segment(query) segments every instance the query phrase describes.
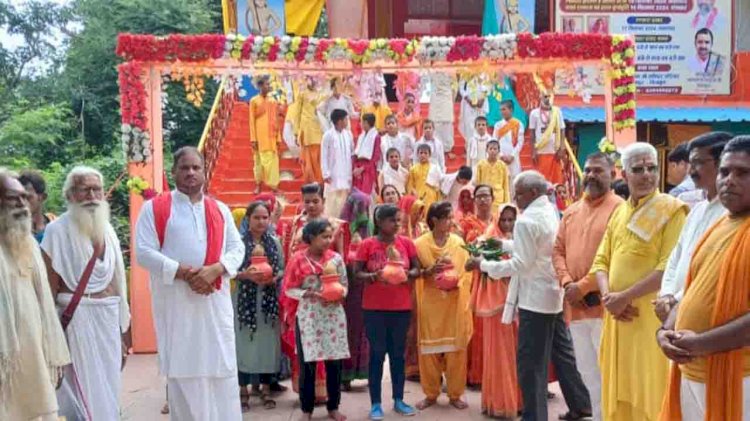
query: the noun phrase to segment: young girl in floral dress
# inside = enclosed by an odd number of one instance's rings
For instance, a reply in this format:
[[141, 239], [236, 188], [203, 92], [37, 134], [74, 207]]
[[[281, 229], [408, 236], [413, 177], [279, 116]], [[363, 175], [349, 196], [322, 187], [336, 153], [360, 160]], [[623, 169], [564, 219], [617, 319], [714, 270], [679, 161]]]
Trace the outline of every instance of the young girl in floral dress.
[[[350, 357], [347, 338], [346, 317], [342, 303], [348, 286], [345, 266], [341, 255], [329, 249], [334, 234], [331, 225], [326, 219], [316, 219], [306, 223], [301, 236], [308, 247], [295, 253], [286, 268], [284, 290], [287, 297], [298, 302], [294, 312], [296, 344], [296, 351], [299, 361], [299, 392], [302, 411], [306, 419], [311, 419], [316, 397], [315, 389], [316, 369], [319, 361], [324, 362], [326, 374], [327, 406], [329, 417], [337, 421], [343, 421], [347, 418], [338, 411], [341, 397], [341, 384], [342, 360]], [[323, 300], [321, 274], [332, 272], [339, 275], [339, 282], [343, 287], [344, 297], [334, 303]]]

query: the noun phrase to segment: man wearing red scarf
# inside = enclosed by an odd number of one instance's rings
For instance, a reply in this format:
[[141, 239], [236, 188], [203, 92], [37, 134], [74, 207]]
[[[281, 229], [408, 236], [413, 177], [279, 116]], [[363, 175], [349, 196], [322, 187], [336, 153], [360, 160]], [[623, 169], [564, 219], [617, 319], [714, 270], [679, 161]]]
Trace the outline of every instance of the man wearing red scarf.
[[204, 194], [205, 174], [203, 156], [194, 147], [183, 147], [174, 154], [173, 174], [177, 189], [160, 195], [143, 205], [136, 227], [136, 251], [139, 263], [150, 272], [154, 320], [156, 328], [160, 373], [168, 379], [170, 413], [176, 420], [241, 420], [237, 373], [233, 312], [230, 294], [229, 278], [235, 275], [244, 257], [244, 247], [227, 206]]

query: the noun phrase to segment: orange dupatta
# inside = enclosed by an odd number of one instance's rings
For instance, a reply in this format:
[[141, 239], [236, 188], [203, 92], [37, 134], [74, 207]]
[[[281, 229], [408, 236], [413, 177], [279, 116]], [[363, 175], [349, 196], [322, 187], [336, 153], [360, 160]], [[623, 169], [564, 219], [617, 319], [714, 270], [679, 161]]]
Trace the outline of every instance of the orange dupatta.
[[[717, 289], [716, 301], [711, 318], [712, 326], [720, 326], [748, 312], [748, 297], [750, 293], [750, 266], [746, 260], [750, 253], [750, 219], [742, 224], [726, 252], [721, 267]], [[707, 356], [706, 402], [705, 421], [742, 420], [743, 404], [743, 348], [730, 351]], [[660, 415], [660, 421], [677, 421], [682, 420], [680, 397], [681, 372], [678, 365], [672, 364], [667, 388]], [[729, 216], [725, 216], [715, 223], [703, 236], [694, 250], [693, 260], [712, 232]], [[685, 291], [690, 287], [692, 280], [692, 261], [686, 282]]]
[[494, 137], [498, 140], [503, 138], [510, 131], [512, 135], [512, 143], [514, 147], [516, 146], [518, 137], [518, 133], [520, 129], [520, 122], [514, 118], [509, 119], [511, 120], [507, 120], [506, 124], [497, 130], [496, 131]]

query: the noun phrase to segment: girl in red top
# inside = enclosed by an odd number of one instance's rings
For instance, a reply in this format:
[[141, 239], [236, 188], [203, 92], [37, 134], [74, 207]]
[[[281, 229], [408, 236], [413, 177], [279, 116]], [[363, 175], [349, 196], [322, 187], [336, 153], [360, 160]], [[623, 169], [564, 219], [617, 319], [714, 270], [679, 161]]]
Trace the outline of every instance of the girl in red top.
[[[362, 306], [364, 311], [365, 330], [370, 344], [369, 377], [368, 385], [371, 401], [370, 419], [374, 420], [383, 419], [384, 415], [381, 403], [381, 382], [385, 355], [388, 354], [391, 373], [394, 411], [403, 415], [415, 415], [417, 410], [403, 402], [405, 375], [405, 356], [406, 338], [411, 319], [412, 300], [411, 295], [411, 281], [419, 276], [419, 266], [415, 246], [411, 240], [398, 234], [400, 230], [401, 212], [399, 208], [391, 204], [377, 206], [375, 213], [375, 236], [366, 239], [361, 244], [354, 262], [354, 271], [357, 281], [365, 283]], [[398, 255], [408, 275], [407, 282], [395, 285], [386, 282], [383, 276], [383, 270], [389, 258], [394, 259], [394, 254]]]

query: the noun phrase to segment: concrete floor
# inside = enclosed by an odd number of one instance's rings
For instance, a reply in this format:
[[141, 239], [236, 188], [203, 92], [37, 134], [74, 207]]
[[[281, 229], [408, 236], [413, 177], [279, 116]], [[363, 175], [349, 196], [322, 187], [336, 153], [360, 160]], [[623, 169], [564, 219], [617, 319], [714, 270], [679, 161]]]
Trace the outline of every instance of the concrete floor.
[[[165, 401], [165, 381], [159, 377], [155, 355], [130, 355], [123, 376], [122, 408], [124, 420], [168, 420], [168, 416], [159, 414]], [[457, 410], [448, 405], [445, 395], [441, 396], [437, 405], [427, 409], [411, 419], [430, 420], [488, 420], [481, 413], [481, 391], [467, 391], [466, 398], [470, 406], [464, 411]], [[301, 416], [297, 395], [289, 391], [275, 397], [278, 406], [273, 410], [264, 410], [256, 397], [251, 399], [251, 412], [244, 414], [243, 420], [283, 421], [296, 420]], [[353, 391], [343, 394], [342, 399], [341, 412], [347, 415], [349, 420], [366, 420], [370, 405], [366, 382], [358, 381], [353, 384]], [[550, 388], [557, 396], [549, 401], [549, 420], [557, 420], [557, 416], [568, 410], [561, 395], [558, 384], [550, 384]], [[397, 419], [401, 417], [393, 413], [390, 401], [390, 380], [386, 370], [384, 377], [383, 400], [387, 419]], [[414, 404], [423, 398], [419, 384], [407, 381], [405, 392], [405, 401], [410, 404]], [[327, 419], [325, 407], [316, 407], [314, 419]], [[290, 386], [287, 380], [284, 385]]]

